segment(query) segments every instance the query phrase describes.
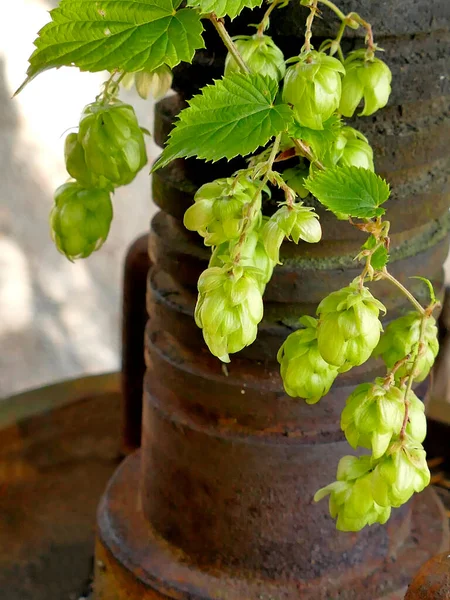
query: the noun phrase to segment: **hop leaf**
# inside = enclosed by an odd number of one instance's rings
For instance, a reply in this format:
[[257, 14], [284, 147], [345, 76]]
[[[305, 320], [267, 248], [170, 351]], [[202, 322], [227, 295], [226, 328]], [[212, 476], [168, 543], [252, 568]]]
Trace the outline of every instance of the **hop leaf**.
[[320, 224], [317, 215], [312, 208], [303, 206], [300, 202], [292, 205], [283, 205], [266, 223], [262, 231], [262, 238], [268, 255], [274, 262], [279, 262], [279, 251], [282, 243], [285, 237], [297, 243], [301, 239], [309, 243], [315, 243], [319, 241], [322, 233]]
[[303, 398], [309, 404], [314, 404], [327, 394], [338, 373], [338, 369], [324, 361], [319, 352], [317, 342], [317, 320], [307, 317], [300, 320], [306, 327], [290, 334], [278, 352], [278, 361], [281, 366], [281, 373], [285, 390], [290, 396]]
[[181, 111], [178, 121], [161, 156], [155, 164], [153, 170], [163, 167], [176, 158], [197, 156], [208, 161], [216, 161], [222, 158], [231, 159], [239, 155], [245, 156], [255, 151], [258, 147], [263, 146], [274, 136], [286, 129], [292, 118], [292, 111], [285, 104], [274, 104], [279, 87], [275, 80], [256, 74], [242, 74], [234, 73], [202, 89], [202, 94], [192, 97], [189, 107]]
[[373, 384], [365, 383], [358, 386], [349, 397], [341, 416], [341, 426], [350, 445], [354, 448], [359, 446], [371, 449], [374, 459], [380, 458], [386, 451], [393, 437], [399, 434], [402, 426], [405, 412], [404, 397], [404, 392], [393, 385], [386, 389], [383, 379], [379, 378]]
[[360, 167], [350, 166], [338, 167], [314, 173], [305, 182], [305, 187], [326, 207], [333, 212], [347, 217], [370, 218], [383, 215], [385, 211], [381, 206], [389, 197], [390, 193], [389, 185], [380, 177], [371, 171]]
[[35, 43], [36, 49], [31, 57], [27, 80], [22, 87], [40, 72], [50, 68], [75, 65], [84, 71], [122, 70], [128, 72], [156, 69], [164, 64], [172, 68], [182, 61], [191, 62], [196, 50], [204, 47], [202, 36], [203, 29], [199, 16], [195, 11], [185, 8], [177, 10], [182, 0], [104, 0], [100, 2], [77, 0], [62, 0], [57, 8], [51, 11], [52, 21], [41, 30]]
[[369, 116], [387, 104], [391, 90], [391, 85], [392, 75], [388, 66], [382, 61], [377, 58], [367, 59], [365, 56], [365, 50], [358, 50], [350, 53], [344, 63], [346, 73], [343, 80], [342, 87], [342, 95], [339, 107], [339, 111], [346, 117], [352, 117], [359, 103], [364, 98], [364, 108], [359, 116]]
[[[381, 245], [375, 250], [371, 256], [371, 267], [375, 270], [381, 270], [385, 267], [389, 260], [389, 255], [387, 249], [385, 245]], [[370, 235], [365, 242], [362, 247], [363, 250], [373, 250], [377, 246], [378, 242], [377, 238], [373, 235]], [[361, 254], [359, 258], [363, 258], [365, 254]]]
[[108, 235], [113, 215], [112, 205], [109, 192], [105, 190], [84, 189], [79, 183], [71, 182], [57, 188], [55, 195], [55, 204], [50, 215], [50, 224], [52, 237], [59, 251], [71, 260], [88, 257], [92, 252], [99, 249], [105, 241]]
[[[256, 34], [253, 36], [239, 36], [234, 38], [234, 42], [242, 58], [252, 73], [258, 73], [263, 76], [267, 76], [279, 82], [285, 76], [286, 67], [284, 57], [282, 52], [275, 44], [269, 36]], [[225, 63], [225, 75], [227, 76], [236, 72], [240, 72], [240, 67], [231, 54], [228, 54]]]
[[318, 306], [317, 313], [320, 317], [318, 328], [318, 348], [325, 361], [339, 368], [340, 372], [344, 372], [363, 363], [369, 358], [379, 341], [382, 327], [378, 317], [380, 310], [385, 311], [385, 306], [375, 299], [367, 288], [360, 288], [356, 279], [351, 285], [327, 296]]
[[341, 74], [346, 72], [340, 61], [323, 53], [313, 51], [301, 57], [297, 63], [288, 68], [285, 76], [283, 90], [283, 101], [293, 106], [295, 115], [300, 125], [313, 129], [320, 130], [324, 128], [323, 124], [333, 113], [338, 107], [341, 95]]
[[147, 162], [147, 157], [144, 138], [136, 117], [134, 110], [130, 105], [119, 102], [107, 105], [96, 102], [85, 107], [80, 123], [79, 139], [84, 151], [87, 168], [98, 177], [103, 177], [117, 186], [126, 185], [131, 182]]
[[[418, 312], [411, 312], [391, 322], [387, 328], [374, 352], [374, 356], [381, 356], [388, 368], [392, 368], [395, 364], [406, 356], [411, 355], [411, 358], [396, 371], [395, 376], [398, 381], [411, 371], [420, 336], [420, 330], [422, 318]], [[439, 345], [437, 337], [438, 333], [435, 319], [431, 316], [426, 319], [424, 337], [416, 369], [414, 380], [418, 382], [423, 381], [427, 376], [433, 364], [439, 349]]]
[[200, 9], [202, 14], [214, 13], [219, 18], [226, 16], [230, 17], [232, 19], [239, 15], [244, 8], [248, 8], [252, 9], [261, 5], [263, 0], [188, 0], [188, 6]]
[[212, 353], [224, 362], [230, 362], [229, 353], [235, 353], [254, 342], [257, 334], [257, 326], [263, 315], [263, 307], [261, 285], [259, 278], [259, 271], [251, 267], [237, 267], [228, 264], [223, 267], [211, 267], [204, 271], [200, 277], [198, 284], [199, 295], [195, 311], [195, 319], [198, 327], [202, 328], [205, 341]]

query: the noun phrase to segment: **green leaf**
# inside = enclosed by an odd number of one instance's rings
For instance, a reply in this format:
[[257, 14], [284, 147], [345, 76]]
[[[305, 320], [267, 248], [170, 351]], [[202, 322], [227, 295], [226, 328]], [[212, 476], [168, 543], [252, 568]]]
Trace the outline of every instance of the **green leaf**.
[[227, 16], [233, 19], [245, 8], [253, 9], [253, 8], [261, 6], [263, 0], [188, 0], [187, 4], [192, 7], [199, 8], [202, 14], [214, 13], [219, 18]]
[[187, 8], [176, 11], [182, 0], [61, 0], [60, 5], [50, 12], [52, 21], [42, 28], [35, 43], [36, 49], [30, 59], [30, 66], [27, 72], [28, 78], [22, 86], [42, 71], [55, 67], [75, 65], [84, 71], [121, 70], [132, 72], [144, 69], [153, 70], [164, 64], [173, 67], [182, 61], [191, 61], [196, 50], [205, 46], [201, 35], [203, 28], [198, 13]]
[[343, 167], [337, 167], [314, 173], [305, 182], [305, 187], [326, 207], [333, 212], [347, 215], [347, 217], [364, 218], [372, 218], [384, 214], [385, 210], [379, 206], [389, 198], [390, 192], [389, 185], [380, 177], [371, 171], [360, 167], [347, 166]]
[[176, 158], [195, 156], [208, 161], [216, 161], [223, 158], [232, 159], [238, 155], [245, 156], [255, 151], [258, 147], [263, 146], [274, 136], [287, 129], [289, 123], [293, 116], [291, 109], [285, 104], [274, 104], [278, 89], [276, 80], [256, 74], [233, 74], [204, 87], [201, 94], [193, 97], [189, 103], [189, 107], [180, 112], [179, 119], [171, 133], [167, 144], [161, 156], [154, 166], [153, 171], [166, 165]]
[[371, 266], [376, 270], [382, 270], [386, 266], [389, 261], [389, 255], [387, 250], [385, 246], [380, 246], [374, 253], [371, 258]]
[[[371, 266], [376, 270], [382, 270], [386, 266], [389, 261], [389, 255], [387, 250], [385, 246], [381, 246], [371, 255]], [[370, 235], [364, 244], [363, 243], [362, 249], [366, 249], [371, 250], [375, 248], [378, 242], [374, 235]]]

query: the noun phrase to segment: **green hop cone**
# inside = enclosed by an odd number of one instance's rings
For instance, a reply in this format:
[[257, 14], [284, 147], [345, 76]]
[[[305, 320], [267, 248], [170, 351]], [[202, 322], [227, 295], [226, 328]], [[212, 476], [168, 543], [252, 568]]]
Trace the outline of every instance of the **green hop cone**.
[[337, 477], [337, 481], [319, 490], [313, 498], [316, 502], [329, 495], [329, 509], [331, 517], [337, 519], [336, 524], [337, 529], [341, 531], [358, 531], [367, 525], [377, 523], [384, 524], [389, 519], [391, 511], [390, 506], [381, 506], [375, 501], [372, 488], [372, 476], [371, 472], [372, 464], [371, 457], [365, 456], [360, 457], [344, 456], [339, 463]]
[[85, 258], [101, 247], [107, 238], [113, 215], [113, 210], [109, 192], [105, 190], [86, 189], [78, 183], [70, 182], [59, 187], [55, 193], [55, 204], [50, 215], [51, 234], [58, 250], [71, 260], [78, 258]]
[[[233, 38], [235, 44], [242, 58], [249, 68], [251, 72], [266, 76], [279, 81], [284, 77], [286, 70], [285, 62], [283, 54], [273, 41], [271, 37], [265, 35], [261, 36], [256, 34], [252, 36], [238, 36]], [[235, 73], [241, 72], [241, 69], [231, 54], [228, 54], [225, 62], [225, 76]]]
[[336, 164], [340, 166], [350, 166], [361, 167], [369, 170], [374, 171], [373, 155], [373, 151], [366, 137], [354, 128], [345, 126], [341, 131], [338, 139], [335, 144]]
[[263, 306], [259, 271], [252, 267], [236, 267], [229, 264], [222, 267], [211, 267], [204, 271], [200, 277], [198, 284], [199, 295], [195, 311], [195, 319], [198, 327], [202, 328], [205, 341], [212, 353], [224, 362], [230, 362], [229, 353], [235, 353], [254, 342], [257, 334], [257, 326], [263, 315]]
[[[267, 283], [271, 278], [276, 263], [269, 258], [262, 242], [260, 228], [256, 228], [245, 235], [245, 239], [240, 248], [240, 252], [239, 265], [253, 267], [259, 270], [258, 280], [260, 280], [262, 292]], [[212, 254], [209, 264], [210, 267], [221, 267], [228, 263], [232, 262], [231, 256], [235, 245], [235, 241], [231, 241], [223, 243], [215, 248]], [[267, 217], [262, 218], [267, 220]]]
[[160, 99], [168, 92], [171, 87], [173, 79], [172, 70], [166, 65], [162, 65], [153, 71], [140, 71], [136, 73], [127, 73], [121, 83], [124, 88], [130, 90], [134, 85], [140, 97], [144, 100], [151, 96], [156, 100]]
[[304, 187], [304, 180], [308, 177], [309, 173], [309, 168], [305, 166], [299, 166], [291, 168], [284, 170], [281, 176], [286, 183], [300, 198], [304, 199], [309, 195], [309, 191]]
[[133, 108], [129, 105], [119, 102], [104, 105], [96, 102], [85, 107], [80, 123], [79, 140], [84, 150], [86, 163], [89, 170], [98, 177], [103, 177], [111, 182], [116, 186], [128, 185], [147, 162], [147, 157], [143, 133], [140, 128]]
[[364, 99], [364, 108], [359, 116], [369, 116], [387, 104], [391, 90], [391, 85], [392, 75], [388, 66], [378, 58], [366, 59], [366, 55], [365, 50], [358, 50], [350, 53], [344, 63], [346, 73], [342, 83], [342, 94], [339, 106], [339, 111], [346, 117], [352, 117], [361, 100]]
[[242, 233], [244, 225], [244, 209], [247, 204], [255, 200], [253, 227], [259, 224], [258, 217], [261, 207], [262, 195], [257, 184], [244, 177], [218, 179], [204, 185], [196, 192], [194, 204], [187, 209], [184, 218], [184, 225], [189, 230], [198, 232], [204, 239], [205, 246], [217, 246], [229, 240], [237, 240]]
[[305, 327], [289, 335], [279, 351], [277, 357], [281, 367], [280, 371], [286, 393], [291, 396], [303, 398], [309, 404], [314, 404], [329, 391], [338, 373], [338, 369], [325, 362], [318, 351], [317, 338], [317, 320], [310, 317], [303, 317], [299, 320]]
[[135, 74], [135, 84], [136, 90], [142, 99], [147, 99], [150, 95], [156, 100], [158, 100], [164, 96], [170, 89], [172, 85], [173, 77], [171, 69], [166, 65], [162, 65], [153, 71], [141, 71]]
[[[410, 359], [396, 371], [395, 376], [398, 381], [410, 372], [419, 340], [422, 317], [418, 312], [411, 312], [391, 322], [386, 328], [374, 353], [375, 356], [381, 356], [388, 368], [392, 368], [395, 364], [406, 356], [411, 355]], [[414, 380], [421, 383], [429, 373], [439, 349], [439, 345], [437, 337], [438, 333], [435, 317], [429, 316], [425, 324], [425, 333], [420, 355], [417, 363]]]
[[86, 188], [98, 188], [113, 189], [112, 183], [102, 176], [98, 176], [89, 170], [87, 166], [83, 147], [79, 141], [77, 133], [71, 133], [66, 137], [65, 144], [65, 155], [66, 169], [71, 176]]
[[320, 52], [312, 51], [301, 57], [298, 62], [287, 69], [282, 93], [283, 101], [293, 106], [295, 115], [300, 124], [311, 129], [322, 130], [324, 121], [328, 119], [339, 106], [341, 95], [341, 74], [346, 73], [342, 63], [337, 59]]
[[302, 203], [296, 203], [292, 205], [284, 204], [277, 211], [266, 223], [263, 228], [261, 234], [268, 256], [275, 262], [279, 263], [279, 253], [281, 245], [285, 237], [292, 240], [297, 244], [301, 239], [309, 243], [317, 243], [321, 238], [322, 232], [318, 216], [315, 212], [313, 208], [303, 206]]
[[407, 437], [403, 442], [395, 441], [388, 450], [386, 454], [376, 466], [372, 474], [372, 491], [375, 501], [381, 506], [399, 507], [410, 499], [414, 492], [421, 492], [430, 483], [430, 474], [426, 460], [426, 453], [421, 444]]
[[395, 386], [385, 387], [385, 379], [379, 378], [373, 383], [364, 383], [358, 386], [348, 398], [341, 416], [341, 427], [348, 441], [353, 448], [362, 447], [371, 449], [374, 458], [378, 459], [385, 453], [393, 437], [399, 434], [403, 423], [405, 411], [404, 398], [404, 391]]
[[425, 407], [423, 402], [417, 397], [415, 393], [411, 390], [408, 395], [409, 408], [408, 409], [408, 422], [406, 428], [406, 432], [412, 440], [419, 443], [423, 442], [426, 436], [427, 428], [427, 423], [425, 413]]
[[358, 278], [351, 285], [338, 291], [332, 293], [319, 304], [317, 312], [320, 318], [318, 328], [318, 348], [325, 361], [339, 368], [340, 372], [344, 372], [356, 366], [363, 364], [369, 358], [379, 341], [382, 327], [378, 317], [380, 310], [385, 312], [385, 308], [382, 303], [375, 299], [366, 287], [360, 288]]

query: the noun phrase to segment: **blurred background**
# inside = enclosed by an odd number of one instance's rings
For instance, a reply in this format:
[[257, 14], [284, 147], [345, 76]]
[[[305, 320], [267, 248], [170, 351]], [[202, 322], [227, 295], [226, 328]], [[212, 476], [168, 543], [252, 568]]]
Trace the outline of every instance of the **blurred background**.
[[[25, 77], [28, 62], [38, 30], [49, 20], [48, 11], [57, 4], [57, 0], [15, 0], [8, 4], [8, 17], [0, 20], [0, 348], [0, 398], [34, 387], [83, 374], [111, 371], [119, 368], [122, 272], [124, 257], [128, 246], [138, 235], [146, 231], [154, 209], [150, 197], [149, 168], [144, 168], [132, 184], [115, 192], [113, 201], [115, 213], [109, 238], [99, 253], [73, 264], [56, 251], [49, 234], [48, 215], [53, 203], [53, 191], [68, 178], [64, 163], [63, 149], [66, 130], [77, 126], [84, 105], [94, 100], [106, 74], [86, 74], [70, 68], [48, 71], [37, 78], [16, 98], [11, 97]], [[153, 130], [153, 102], [141, 100], [134, 91], [121, 92], [122, 99], [134, 103], [141, 126]], [[148, 138], [149, 161], [156, 157], [156, 148]]]

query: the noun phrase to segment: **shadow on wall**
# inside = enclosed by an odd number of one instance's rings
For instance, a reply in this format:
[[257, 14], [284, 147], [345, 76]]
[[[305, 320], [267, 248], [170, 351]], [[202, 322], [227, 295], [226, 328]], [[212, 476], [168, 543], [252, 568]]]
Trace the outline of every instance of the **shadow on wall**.
[[[118, 369], [119, 361], [122, 262], [128, 245], [145, 230], [153, 209], [149, 200], [149, 184], [148, 169], [144, 169], [133, 184], [118, 191], [113, 198], [115, 217], [109, 238], [101, 251], [90, 258], [73, 264], [57, 252], [49, 236], [48, 215], [51, 208], [54, 187], [63, 183], [67, 178], [63, 162], [63, 126], [56, 132], [54, 123], [49, 122], [46, 136], [46, 121], [54, 114], [59, 127], [64, 122], [67, 128], [73, 126], [85, 103], [94, 99], [104, 75], [79, 74], [74, 68], [43, 74], [44, 85], [32, 83], [18, 99], [11, 99], [11, 70], [13, 47], [11, 43], [5, 48], [0, 46], [0, 346], [0, 397], [42, 384], [83, 374]], [[142, 126], [149, 128], [152, 124], [152, 104], [136, 101], [134, 95], [126, 94], [136, 107]], [[73, 84], [80, 76], [80, 89]], [[149, 157], [155, 156], [150, 146]], [[66, 97], [70, 106], [63, 106]]]

